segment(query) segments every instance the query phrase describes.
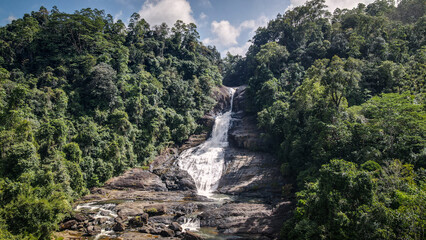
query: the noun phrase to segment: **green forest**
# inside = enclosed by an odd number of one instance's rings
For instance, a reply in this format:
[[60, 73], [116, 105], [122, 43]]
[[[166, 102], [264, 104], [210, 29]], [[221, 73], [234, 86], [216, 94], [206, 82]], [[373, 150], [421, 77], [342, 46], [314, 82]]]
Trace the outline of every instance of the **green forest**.
[[393, 1], [379, 0], [367, 6], [362, 4], [351, 10], [336, 9], [333, 13], [327, 11], [323, 0], [314, 0], [291, 10], [271, 21], [263, 28], [259, 28], [252, 40], [252, 45], [245, 57], [228, 55], [225, 59], [224, 83], [230, 85], [248, 84], [251, 111], [257, 114], [258, 123], [274, 144], [270, 149], [282, 160], [281, 171], [283, 175], [294, 179], [294, 184], [283, 185], [283, 194], [296, 190], [297, 206], [291, 220], [285, 222], [281, 235], [283, 239], [424, 239], [426, 223], [426, 107], [425, 103], [426, 61], [426, 29], [425, 0], [402, 0], [396, 8]]
[[277, 167], [292, 183], [282, 186], [283, 196], [293, 198], [296, 204], [291, 218], [283, 223], [281, 239], [424, 239], [426, 224], [426, 16], [425, 0], [400, 0], [397, 6], [391, 0], [378, 0], [368, 5], [360, 4], [354, 9], [337, 9], [332, 13], [327, 10], [324, 0], [311, 0], [280, 15], [256, 31], [246, 56], [228, 54], [223, 60], [216, 48], [202, 44], [195, 24], [178, 21], [172, 26], [151, 26], [137, 12], [131, 16], [128, 26], [101, 10], [86, 8], [68, 14], [55, 7], [49, 11], [43, 7], [0, 28], [0, 239], [50, 239], [60, 223], [72, 210], [72, 203], [109, 179], [133, 167], [146, 167], [153, 158], [167, 147], [184, 143], [191, 135], [204, 131], [199, 119], [214, 106], [213, 91], [221, 85], [232, 86], [246, 85], [250, 103], [247, 111], [257, 115], [258, 127], [265, 132], [264, 137], [274, 144], [269, 149], [282, 163]]
[[167, 146], [182, 143], [190, 135], [202, 130], [197, 120], [213, 107], [214, 101], [210, 96], [213, 89], [221, 83], [222, 79], [219, 66], [221, 59], [217, 49], [201, 45], [196, 26], [179, 21], [172, 27], [164, 25], [152, 27], [136, 13], [132, 15], [128, 27], [121, 21], [114, 22], [112, 16], [96, 9], [83, 9], [72, 14], [61, 12], [55, 7], [50, 12], [41, 6], [40, 11], [27, 14], [0, 29], [0, 239], [48, 239], [59, 223], [71, 210], [71, 202], [89, 192], [89, 188], [98, 186], [107, 180], [133, 166], [144, 166], [159, 152]]

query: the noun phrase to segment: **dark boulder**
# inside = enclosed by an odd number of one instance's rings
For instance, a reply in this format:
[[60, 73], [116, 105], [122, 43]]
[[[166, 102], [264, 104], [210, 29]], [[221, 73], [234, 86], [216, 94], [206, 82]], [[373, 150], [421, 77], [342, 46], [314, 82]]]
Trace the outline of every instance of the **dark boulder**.
[[70, 220], [68, 221], [67, 221], [63, 223], [60, 225], [60, 229], [61, 231], [64, 230], [72, 229], [76, 228], [77, 222], [76, 220]]
[[160, 233], [161, 236], [166, 237], [174, 237], [175, 235], [174, 231], [168, 228], [164, 228], [166, 229], [163, 229]]
[[139, 215], [138, 215], [133, 218], [129, 220], [129, 227], [135, 228], [144, 226], [144, 225], [148, 223], [148, 221], [149, 215], [147, 213], [143, 213]]
[[181, 191], [196, 190], [196, 186], [194, 181], [192, 177], [185, 171], [178, 169], [178, 167], [177, 166], [173, 166], [170, 170], [160, 175], [160, 176], [162, 180], [165, 184], [168, 190], [173, 191]]
[[204, 238], [192, 232], [188, 231], [187, 231], [181, 235], [183, 235], [183, 240], [204, 240]]
[[90, 236], [94, 236], [101, 232], [101, 230], [100, 226], [95, 226], [91, 225], [87, 227], [85, 232], [86, 234], [86, 235]]
[[152, 205], [148, 206], [145, 206], [144, 208], [144, 212], [148, 213], [150, 217], [151, 216], [156, 216], [163, 215], [167, 213], [167, 207], [164, 205]]
[[176, 222], [172, 222], [169, 227], [170, 229], [176, 232], [177, 231], [182, 231], [182, 227]]
[[113, 230], [117, 232], [121, 232], [125, 230], [125, 225], [121, 222], [116, 222], [113, 227]]

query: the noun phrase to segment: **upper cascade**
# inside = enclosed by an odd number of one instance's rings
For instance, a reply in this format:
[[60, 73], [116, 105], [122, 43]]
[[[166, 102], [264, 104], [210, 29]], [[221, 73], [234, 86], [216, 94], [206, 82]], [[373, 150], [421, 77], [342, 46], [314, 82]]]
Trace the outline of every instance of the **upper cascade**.
[[231, 87], [229, 90], [231, 95], [230, 110], [216, 117], [211, 136], [208, 140], [198, 146], [186, 150], [182, 152], [178, 159], [178, 165], [182, 170], [186, 170], [195, 181], [198, 193], [200, 195], [211, 197], [213, 193], [217, 188], [219, 179], [221, 178], [224, 167], [224, 151], [227, 146], [228, 148], [228, 132], [230, 125], [235, 89]]

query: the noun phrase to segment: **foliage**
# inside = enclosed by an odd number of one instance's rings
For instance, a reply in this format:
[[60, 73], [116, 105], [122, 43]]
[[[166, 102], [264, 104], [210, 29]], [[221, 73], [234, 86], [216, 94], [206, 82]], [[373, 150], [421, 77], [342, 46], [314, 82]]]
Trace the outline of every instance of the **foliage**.
[[146, 165], [158, 152], [172, 144], [181, 144], [200, 128], [197, 121], [213, 106], [212, 89], [221, 84], [220, 55], [214, 47], [206, 47], [201, 44], [195, 25], [177, 21], [171, 29], [165, 24], [152, 27], [136, 13], [132, 15], [128, 27], [120, 20], [114, 22], [112, 16], [102, 10], [86, 8], [71, 14], [60, 12], [55, 6], [50, 12], [42, 6], [39, 11], [27, 14], [0, 29], [0, 222], [0, 238], [15, 239], [35, 238], [48, 240], [51, 233], [69, 210], [72, 201], [88, 192], [88, 188], [101, 185], [105, 181], [131, 167]]
[[425, 205], [424, 173], [426, 152], [425, 63], [424, 27], [425, 21], [424, 1], [413, 0], [395, 1], [378, 0], [368, 5], [360, 4], [352, 9], [336, 9], [332, 14], [326, 10], [325, 0], [311, 0], [300, 6], [289, 10], [283, 15], [279, 14], [264, 27], [259, 28], [251, 41], [252, 43], [245, 57], [228, 55], [224, 62], [224, 79], [229, 84], [248, 84], [248, 109], [258, 116], [258, 125], [274, 143], [272, 150], [282, 162], [280, 170], [287, 177], [296, 182], [296, 196], [298, 203], [293, 218], [286, 222], [281, 237], [288, 239], [424, 239]]

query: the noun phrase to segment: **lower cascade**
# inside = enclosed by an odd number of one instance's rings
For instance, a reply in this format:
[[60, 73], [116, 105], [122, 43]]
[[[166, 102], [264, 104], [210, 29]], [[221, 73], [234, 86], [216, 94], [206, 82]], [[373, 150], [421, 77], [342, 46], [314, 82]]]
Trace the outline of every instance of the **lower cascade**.
[[187, 171], [194, 180], [196, 184], [198, 194], [208, 197], [211, 197], [213, 193], [217, 188], [219, 180], [222, 174], [224, 166], [224, 151], [228, 144], [228, 131], [231, 119], [233, 97], [236, 89], [230, 88], [231, 97], [230, 110], [216, 117], [212, 132], [211, 137], [201, 145], [188, 149], [181, 153], [177, 162], [180, 169]]

